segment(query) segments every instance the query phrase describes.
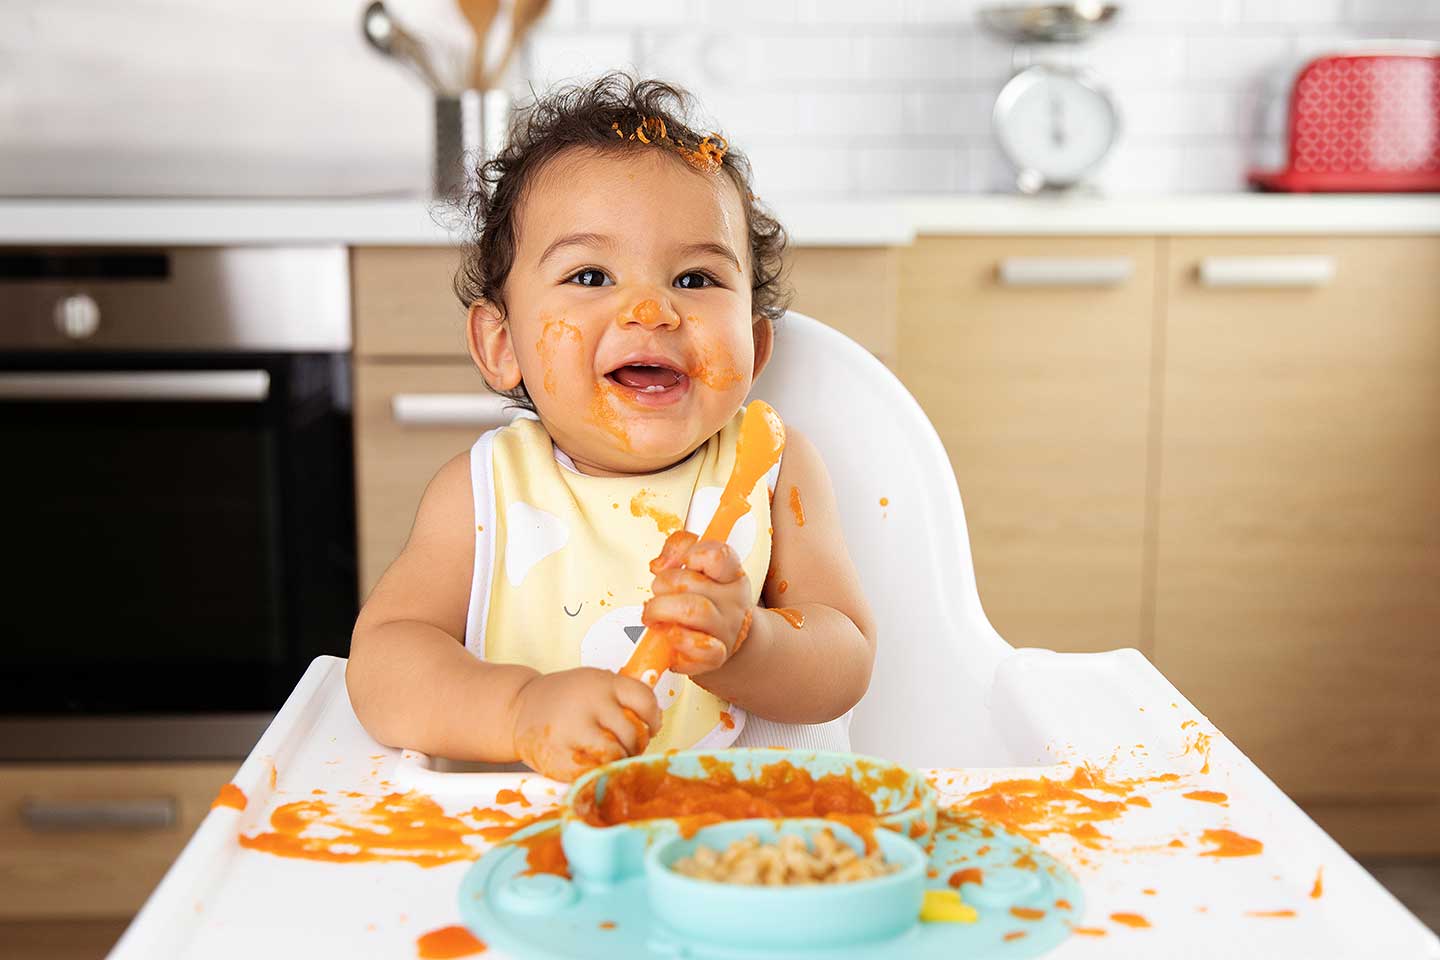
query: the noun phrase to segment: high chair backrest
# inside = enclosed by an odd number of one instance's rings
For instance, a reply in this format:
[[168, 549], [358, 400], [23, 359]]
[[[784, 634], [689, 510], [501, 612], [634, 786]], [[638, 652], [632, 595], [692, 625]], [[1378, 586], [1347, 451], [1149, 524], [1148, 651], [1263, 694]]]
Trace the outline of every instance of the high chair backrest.
[[[832, 480], [847, 544], [878, 622], [877, 658], [869, 691], [853, 713], [851, 735], [853, 750], [917, 766], [993, 765], [1005, 761], [985, 703], [995, 665], [1012, 650], [989, 623], [980, 604], [962, 505], [953, 470], [937, 433], [917, 402], [888, 368], [853, 340], [809, 317], [792, 311], [777, 323], [774, 356], [750, 394], [771, 403], [787, 425], [804, 433], [822, 453]], [[776, 490], [775, 509], [788, 509], [788, 488]]]

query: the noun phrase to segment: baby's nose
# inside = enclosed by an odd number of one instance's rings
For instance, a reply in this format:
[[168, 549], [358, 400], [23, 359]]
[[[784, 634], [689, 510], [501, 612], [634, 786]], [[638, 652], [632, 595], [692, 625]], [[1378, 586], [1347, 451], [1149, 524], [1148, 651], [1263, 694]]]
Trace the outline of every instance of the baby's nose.
[[664, 328], [671, 329], [678, 328], [681, 322], [680, 316], [667, 301], [658, 301], [654, 299], [645, 299], [638, 302], [628, 311], [620, 314], [615, 322], [621, 326], [638, 325], [646, 329]]

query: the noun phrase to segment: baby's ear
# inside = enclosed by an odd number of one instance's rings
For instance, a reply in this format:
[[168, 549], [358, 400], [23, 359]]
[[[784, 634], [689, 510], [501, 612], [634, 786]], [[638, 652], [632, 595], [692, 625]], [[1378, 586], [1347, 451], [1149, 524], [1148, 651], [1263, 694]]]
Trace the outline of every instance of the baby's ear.
[[521, 372], [514, 350], [509, 327], [498, 306], [486, 300], [478, 300], [470, 306], [467, 321], [467, 342], [472, 359], [491, 388], [500, 391], [512, 390], [521, 384]]
[[774, 324], [770, 319], [759, 315], [753, 320], [752, 329], [754, 341], [754, 364], [753, 377], [757, 379], [767, 365], [773, 352]]

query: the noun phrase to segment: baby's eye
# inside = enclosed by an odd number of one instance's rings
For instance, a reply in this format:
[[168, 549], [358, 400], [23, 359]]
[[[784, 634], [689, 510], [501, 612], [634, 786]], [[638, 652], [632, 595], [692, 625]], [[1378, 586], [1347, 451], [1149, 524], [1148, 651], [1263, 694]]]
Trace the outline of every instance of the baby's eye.
[[612, 284], [609, 278], [600, 270], [592, 268], [586, 268], [571, 276], [567, 282], [576, 283], [583, 286], [598, 287]]
[[675, 285], [682, 289], [697, 289], [715, 285], [715, 279], [704, 272], [693, 271], [682, 275], [676, 279]]

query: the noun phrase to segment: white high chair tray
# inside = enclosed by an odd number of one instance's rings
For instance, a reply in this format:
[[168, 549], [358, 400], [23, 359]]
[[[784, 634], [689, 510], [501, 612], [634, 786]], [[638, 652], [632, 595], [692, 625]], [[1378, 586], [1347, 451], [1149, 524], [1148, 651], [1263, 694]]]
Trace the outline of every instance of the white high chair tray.
[[[1077, 656], [1020, 649], [1001, 663], [987, 702], [995, 730], [1003, 730], [1011, 757], [1042, 749], [1050, 765], [928, 771], [943, 809], [999, 780], [1067, 777], [1082, 760], [1104, 768], [1111, 778], [1150, 779], [1139, 791], [1151, 802], [1098, 825], [1107, 839], [1093, 850], [1061, 834], [1045, 836], [1040, 845], [1071, 867], [1086, 893], [1080, 925], [1105, 933], [1071, 936], [1050, 955], [1058, 958], [1107, 957], [1440, 957], [1440, 942], [1205, 720], [1135, 650]], [[505, 808], [528, 816], [561, 799], [564, 786], [533, 775], [440, 773], [422, 755], [383, 748], [365, 733], [352, 711], [344, 683], [345, 660], [321, 656], [309, 669], [233, 781], [248, 799], [244, 809], [213, 808], [110, 956], [116, 960], [169, 958], [414, 957], [422, 934], [461, 922], [456, 892], [471, 860], [424, 868], [410, 862], [327, 862], [283, 857], [240, 846], [238, 838], [267, 832], [276, 808], [320, 795], [372, 803], [386, 794], [414, 790], [432, 797], [450, 814], [494, 806], [499, 789], [519, 790], [533, 806]], [[1264, 852], [1241, 857], [1204, 856], [1203, 831], [1221, 829], [1259, 840]], [[1224, 792], [1226, 806], [1183, 797], [1194, 791]], [[1111, 919], [1112, 914], [1139, 914], [1150, 926], [1140, 929]], [[465, 838], [479, 852], [489, 847], [478, 836]], [[1208, 758], [1196, 733], [1211, 737]]]

